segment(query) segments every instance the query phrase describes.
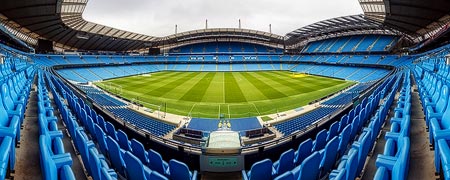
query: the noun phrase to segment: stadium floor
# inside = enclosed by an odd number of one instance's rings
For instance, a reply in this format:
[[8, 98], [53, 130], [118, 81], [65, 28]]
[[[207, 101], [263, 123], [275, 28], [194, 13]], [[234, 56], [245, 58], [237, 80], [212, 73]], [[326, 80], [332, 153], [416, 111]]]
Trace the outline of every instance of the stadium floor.
[[167, 71], [149, 74], [114, 79], [96, 83], [96, 85], [101, 87], [107, 91], [125, 98], [131, 101], [138, 102], [151, 109], [160, 109], [177, 115], [207, 118], [216, 118], [223, 114], [226, 118], [230, 117], [233, 118], [248, 117], [271, 114], [297, 108], [305, 105], [312, 101], [316, 100], [334, 93], [356, 83], [342, 80], [318, 76], [293, 74], [287, 71], [268, 71], [246, 72], [179, 72]]

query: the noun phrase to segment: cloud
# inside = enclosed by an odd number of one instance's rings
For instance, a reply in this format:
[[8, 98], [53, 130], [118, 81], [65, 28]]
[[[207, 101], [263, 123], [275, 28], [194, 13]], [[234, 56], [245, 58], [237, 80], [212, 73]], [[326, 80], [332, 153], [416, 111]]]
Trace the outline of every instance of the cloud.
[[205, 20], [208, 19], [208, 26], [211, 28], [217, 28], [238, 27], [238, 19], [241, 19], [243, 28], [252, 29], [263, 31], [269, 31], [269, 24], [272, 24], [272, 33], [283, 35], [301, 27], [326, 19], [342, 16], [361, 14], [362, 11], [357, 0], [282, 0], [278, 1], [270, 0], [90, 0], [83, 15], [86, 20], [105, 25], [129, 31], [154, 36], [166, 36], [174, 33], [175, 24], [178, 24], [178, 32], [200, 29], [205, 28]]

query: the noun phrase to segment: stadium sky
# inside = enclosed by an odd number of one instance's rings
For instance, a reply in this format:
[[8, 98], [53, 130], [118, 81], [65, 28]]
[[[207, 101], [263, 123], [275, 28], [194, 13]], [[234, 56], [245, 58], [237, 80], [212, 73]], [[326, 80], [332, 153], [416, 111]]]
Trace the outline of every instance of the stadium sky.
[[208, 19], [208, 28], [217, 28], [238, 27], [238, 19], [241, 19], [242, 24], [242, 28], [264, 31], [269, 31], [269, 24], [272, 24], [272, 32], [276, 34], [283, 35], [296, 29], [322, 20], [341, 16], [361, 14], [362, 10], [357, 0], [90, 0], [84, 12], [83, 16], [86, 20], [105, 25], [133, 32], [154, 36], [165, 36], [175, 33], [175, 24], [178, 24], [178, 32], [181, 32], [205, 28], [205, 20]]

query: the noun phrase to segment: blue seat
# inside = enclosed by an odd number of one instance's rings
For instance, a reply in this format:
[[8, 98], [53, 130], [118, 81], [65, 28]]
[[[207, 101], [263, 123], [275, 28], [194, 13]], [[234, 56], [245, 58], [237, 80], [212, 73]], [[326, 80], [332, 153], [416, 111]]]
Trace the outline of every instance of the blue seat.
[[318, 179], [320, 170], [319, 169], [321, 158], [320, 154], [317, 152], [315, 152], [312, 154], [304, 160], [300, 166], [295, 167], [292, 171], [293, 175], [294, 175], [294, 179]]
[[410, 144], [409, 137], [399, 137], [398, 142], [397, 141], [399, 150], [397, 152], [394, 156], [378, 155], [376, 161], [376, 165], [378, 168], [383, 167], [387, 169], [390, 175], [390, 179], [399, 180], [406, 179], [407, 177], [408, 172], [407, 171], [409, 167], [409, 158]]
[[325, 148], [318, 152], [321, 154], [322, 159], [320, 165], [321, 175], [323, 175], [329, 172], [334, 165], [336, 160], [338, 147], [339, 145], [339, 137], [335, 137], [329, 141], [325, 147]]
[[[177, 160], [173, 159], [169, 161], [170, 179], [185, 180], [196, 180], [197, 178], [197, 171], [194, 170], [193, 172], [190, 171], [187, 165], [182, 162], [181, 162]], [[270, 166], [271, 168], [271, 163]]]
[[[440, 164], [439, 166], [441, 156], [439, 153], [439, 145], [435, 143], [441, 139], [448, 139], [447, 136], [449, 136], [450, 128], [450, 106], [448, 105], [447, 105], [446, 109], [442, 114], [442, 116], [437, 116], [430, 119], [430, 124], [429, 128], [430, 134], [430, 140], [433, 145], [434, 143], [435, 149], [435, 163], [436, 171], [439, 172], [439, 170]], [[447, 103], [450, 104], [450, 101]]]
[[151, 175], [150, 173], [150, 180], [168, 180], [168, 178], [155, 171], [152, 171]]
[[[0, 133], [0, 179], [5, 179], [6, 176], [9, 168], [8, 165], [10, 160], [11, 154], [11, 149], [14, 140], [13, 137], [5, 136], [5, 135]], [[1, 129], [0, 131], [1, 133]]]
[[338, 155], [343, 155], [347, 149], [350, 140], [351, 128], [352, 128], [351, 124], [349, 124], [343, 129], [339, 136], [339, 142]]
[[119, 144], [120, 148], [124, 149], [126, 151], [131, 151], [131, 149], [130, 142], [129, 142], [127, 134], [122, 131], [123, 130], [118, 130], [117, 133], [117, 138], [118, 138], [117, 140]]
[[[65, 172], [64, 168], [62, 167], [67, 166], [68, 166], [70, 170], [70, 167], [72, 164], [72, 159], [70, 154], [69, 153], [54, 155], [50, 152], [48, 145], [46, 142], [45, 135], [40, 135], [39, 137], [40, 157], [40, 161], [42, 173], [43, 178], [52, 180], [52, 179], [56, 180], [61, 178], [60, 175], [71, 176], [69, 172]], [[65, 174], [69, 173], [69, 175]]]
[[326, 129], [325, 129], [321, 130], [321, 131], [317, 133], [316, 138], [314, 141], [313, 151], [317, 151], [320, 150], [324, 148], [326, 144], [326, 140], [328, 135], [328, 133]]
[[274, 176], [282, 174], [287, 171], [289, 171], [293, 169], [294, 167], [294, 151], [293, 149], [289, 149], [281, 154], [279, 160], [278, 160], [273, 163], [273, 167], [275, 171], [274, 174]]
[[[2, 143], [2, 147], [5, 147], [6, 144], [9, 145], [9, 150], [4, 150], [5, 154], [6, 155], [10, 154], [9, 155], [9, 161], [8, 161], [3, 161], [2, 164], [4, 163], [8, 164], [8, 162], [9, 162], [9, 168], [10, 170], [14, 170], [15, 164], [15, 149], [16, 151], [15, 145], [18, 140], [17, 137], [19, 135], [20, 129], [20, 121], [19, 116], [10, 114], [9, 115], [1, 103], [1, 99], [2, 97], [0, 95], [0, 142]], [[9, 137], [13, 139], [13, 142], [9, 143]], [[3, 166], [1, 167], [5, 167], [7, 166]], [[1, 157], [3, 158], [6, 156]]]
[[377, 168], [377, 169], [373, 179], [376, 180], [390, 180], [389, 173], [387, 169], [388, 168], [382, 167], [381, 167]]
[[112, 165], [120, 174], [125, 175], [125, 162], [123, 158], [126, 151], [125, 151], [121, 149], [120, 148], [118, 144], [114, 139], [109, 136], [108, 137], [106, 140], [108, 148], [110, 160]]
[[106, 155], [108, 154], [108, 151], [106, 141], [106, 136], [102, 129], [96, 124], [95, 126], [94, 124], [94, 129], [96, 138], [101, 152]]
[[276, 177], [274, 180], [295, 180], [294, 177], [293, 173], [290, 171], [288, 171]]
[[113, 169], [109, 169], [109, 168], [108, 164], [103, 155], [99, 153], [95, 147], [93, 147], [89, 149], [89, 165], [91, 169], [91, 174], [90, 174], [93, 178], [94, 180], [98, 179], [100, 180], [102, 175], [102, 169], [105, 168], [107, 169], [107, 174], [109, 174], [109, 176], [114, 177], [117, 179], [117, 175], [115, 171]]
[[270, 180], [272, 179], [273, 171], [273, 165], [271, 160], [269, 159], [264, 159], [253, 164], [250, 170], [247, 172], [244, 170], [242, 170], [242, 176], [244, 180]]
[[10, 96], [10, 92], [8, 87], [6, 83], [4, 83], [0, 88], [3, 107], [7, 110], [8, 114], [13, 115], [18, 115], [21, 121], [22, 122], [24, 115], [24, 109], [26, 105], [22, 104], [19, 102], [14, 102]]
[[133, 154], [139, 158], [144, 165], [148, 165], [149, 163], [148, 154], [141, 142], [137, 141], [136, 139], [132, 139], [131, 142], [131, 147]]
[[360, 119], [358, 115], [356, 115], [353, 120], [351, 124], [352, 127], [350, 136], [350, 140], [353, 140], [356, 136], [356, 135], [359, 131], [360, 130], [359, 127], [359, 121]]
[[106, 130], [107, 134], [108, 135], [114, 138], [115, 139], [117, 139], [117, 136], [115, 128], [113, 124], [109, 122], [106, 122], [105, 126], [106, 125], [107, 132]]
[[160, 154], [152, 149], [151, 148], [148, 152], [148, 157], [150, 162], [149, 165], [150, 169], [159, 173], [159, 174], [166, 175], [170, 173], [169, 171], [168, 173], [168, 163], [163, 160]]
[[358, 159], [357, 174], [359, 174], [363, 168], [364, 165], [369, 151], [370, 151], [371, 142], [370, 138], [372, 133], [371, 129], [367, 129], [367, 127], [361, 134], [358, 139], [359, 140], [355, 141], [352, 145], [352, 148], [358, 149]]
[[331, 124], [329, 129], [328, 132], [327, 141], [328, 141], [335, 137], [339, 132], [339, 122], [335, 122]]
[[147, 179], [150, 180], [150, 176], [152, 172], [148, 167], [144, 166], [140, 160], [135, 156], [131, 153], [127, 151], [125, 154], [124, 158], [126, 166], [127, 179], [138, 179], [143, 180]]
[[348, 154], [343, 156], [340, 161], [336, 170], [334, 170], [330, 173], [330, 177], [338, 177], [340, 173], [340, 171], [344, 171], [345, 173], [344, 172], [345, 175], [343, 179], [348, 180], [354, 180], [357, 176], [358, 156], [358, 150], [353, 148], [349, 150]]
[[297, 150], [294, 155], [294, 163], [296, 166], [302, 163], [304, 159], [310, 155], [311, 155], [312, 151], [313, 142], [309, 137], [308, 139], [304, 141], [299, 145]]

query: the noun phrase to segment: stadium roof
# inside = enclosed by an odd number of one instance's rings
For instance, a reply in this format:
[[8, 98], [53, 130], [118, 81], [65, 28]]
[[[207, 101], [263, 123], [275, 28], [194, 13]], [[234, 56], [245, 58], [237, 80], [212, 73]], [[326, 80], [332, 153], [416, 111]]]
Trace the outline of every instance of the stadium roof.
[[382, 23], [366, 18], [365, 15], [355, 15], [351, 16], [346, 16], [329, 19], [312, 24], [298, 29], [286, 35], [286, 44], [289, 45], [299, 44], [297, 43], [305, 44], [306, 41], [315, 40], [318, 38], [326, 38], [333, 35], [358, 34], [376, 33], [380, 34], [393, 35], [402, 35], [400, 31], [387, 27]]
[[285, 43], [289, 46], [298, 45], [314, 39], [334, 36], [370, 33], [402, 35], [416, 42], [432, 37], [443, 29], [450, 27], [450, 1], [446, 0], [391, 0], [359, 0], [365, 15], [344, 16], [315, 23], [296, 30], [288, 34], [284, 37], [267, 32], [253, 30], [233, 28], [224, 28], [204, 29], [180, 33], [164, 37], [157, 37], [130, 32], [86, 21], [81, 17], [88, 0], [2, 0], [0, 8], [0, 24], [4, 25], [10, 32], [29, 44], [36, 45], [38, 39], [45, 39], [55, 42], [56, 47], [67, 49], [107, 51], [125, 51], [142, 49], [148, 47], [165, 47], [174, 46], [188, 41], [205, 40], [215, 41], [219, 38], [237, 41], [265, 43], [269, 45], [281, 46]]
[[283, 37], [270, 33], [252, 30], [227, 28], [207, 29], [186, 32], [164, 37], [157, 37], [130, 32], [86, 21], [82, 18], [82, 14], [87, 4], [88, 0], [34, 0], [30, 1], [2, 0], [2, 6], [0, 6], [0, 13], [4, 15], [0, 17], [1, 23], [9, 27], [14, 31], [27, 35], [23, 39], [27, 42], [32, 42], [35, 46], [37, 39], [45, 39], [54, 41], [56, 46], [66, 49], [71, 49], [115, 51], [124, 51], [140, 49], [151, 46], [165, 45], [191, 39], [197, 39], [207, 37], [225, 37], [244, 40], [251, 39], [262, 41], [269, 41], [275, 43], [279, 43], [283, 41]]
[[443, 27], [448, 26], [450, 21], [450, 0], [371, 0], [359, 0], [361, 6], [365, 15], [369, 18], [400, 30], [418, 38], [417, 41], [423, 40], [433, 35], [437, 31]]

